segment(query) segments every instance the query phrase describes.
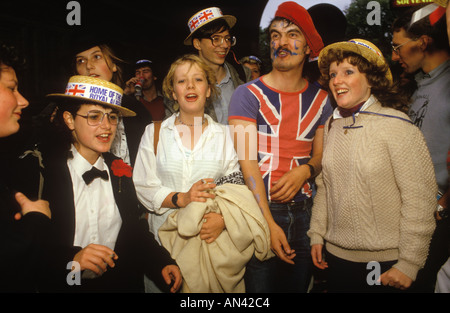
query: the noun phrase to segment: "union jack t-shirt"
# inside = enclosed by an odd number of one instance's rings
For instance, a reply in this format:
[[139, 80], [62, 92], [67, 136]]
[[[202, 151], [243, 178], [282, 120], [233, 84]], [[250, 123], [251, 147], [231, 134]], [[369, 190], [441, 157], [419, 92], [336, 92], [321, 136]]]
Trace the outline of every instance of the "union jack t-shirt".
[[[258, 79], [238, 87], [233, 94], [230, 104], [228, 120], [239, 119], [256, 123], [258, 134], [258, 158], [259, 166], [266, 189], [269, 201], [271, 201], [270, 192], [272, 184], [278, 180], [287, 172], [292, 169], [308, 162], [311, 156], [312, 144], [316, 129], [323, 127], [327, 119], [332, 113], [332, 108], [326, 91], [310, 83], [301, 91], [292, 93], [276, 90], [266, 85], [259, 77]], [[311, 182], [307, 181], [294, 198], [295, 202], [304, 200], [312, 196], [314, 187]]]

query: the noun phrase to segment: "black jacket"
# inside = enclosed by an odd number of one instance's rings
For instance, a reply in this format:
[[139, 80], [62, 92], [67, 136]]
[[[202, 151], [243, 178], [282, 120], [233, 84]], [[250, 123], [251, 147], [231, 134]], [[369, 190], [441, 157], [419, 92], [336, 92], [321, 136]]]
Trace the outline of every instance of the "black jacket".
[[114, 268], [110, 269], [99, 278], [82, 280], [80, 285], [67, 285], [67, 277], [71, 271], [66, 266], [82, 248], [73, 245], [75, 230], [75, 211], [72, 181], [67, 164], [67, 157], [54, 157], [46, 158], [44, 174], [44, 184], [43, 199], [49, 201], [52, 212], [52, 223], [46, 251], [45, 264], [40, 272], [44, 276], [39, 280], [43, 283], [40, 287], [40, 292], [143, 292], [143, 277], [144, 273], [157, 282], [162, 283], [161, 269], [170, 264], [177, 264], [171, 258], [168, 252], [156, 242], [153, 235], [149, 232], [147, 220], [141, 218], [143, 212], [140, 211], [132, 179], [125, 176], [119, 177], [115, 175], [111, 169], [112, 162], [117, 159], [114, 155], [105, 152], [104, 157], [111, 173], [110, 178], [115, 198], [122, 220], [122, 226], [119, 232], [116, 244], [115, 251], [119, 257]]

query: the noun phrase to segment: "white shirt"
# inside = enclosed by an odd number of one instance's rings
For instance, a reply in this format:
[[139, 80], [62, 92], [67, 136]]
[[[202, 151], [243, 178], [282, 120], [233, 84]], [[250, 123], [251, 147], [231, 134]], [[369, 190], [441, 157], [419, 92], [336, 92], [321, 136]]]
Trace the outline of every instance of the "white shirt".
[[92, 243], [97, 244], [104, 245], [112, 249], [114, 249], [118, 234], [122, 224], [121, 217], [117, 206], [115, 200], [110, 179], [106, 181], [100, 178], [95, 178], [90, 185], [87, 185], [81, 176], [93, 166], [101, 170], [107, 170], [110, 178], [111, 176], [107, 166], [104, 161], [103, 157], [99, 157], [95, 164], [91, 165], [88, 161], [81, 156], [72, 144], [71, 150], [73, 154], [73, 158], [67, 161], [73, 185], [75, 212], [75, 219], [76, 223], [75, 227], [74, 246], [79, 246], [83, 248]]
[[[374, 95], [370, 95], [370, 97], [366, 101], [358, 112], [358, 113], [355, 114], [355, 117], [358, 116], [360, 111], [364, 111], [367, 110], [368, 107], [377, 101], [376, 97]], [[336, 107], [333, 112], [333, 118], [336, 119], [343, 118], [339, 110], [339, 107]]]
[[177, 113], [161, 123], [160, 135], [156, 158], [154, 152], [154, 123], [148, 125], [142, 137], [133, 173], [133, 179], [140, 202], [153, 214], [149, 214], [149, 224], [150, 230], [158, 241], [158, 230], [168, 217], [175, 209], [161, 207], [164, 200], [171, 192], [187, 192], [195, 182], [205, 178], [218, 179], [240, 170], [238, 159], [228, 128], [224, 125], [214, 122], [209, 115], [204, 114], [209, 123], [192, 151], [183, 145], [178, 132], [174, 124]]

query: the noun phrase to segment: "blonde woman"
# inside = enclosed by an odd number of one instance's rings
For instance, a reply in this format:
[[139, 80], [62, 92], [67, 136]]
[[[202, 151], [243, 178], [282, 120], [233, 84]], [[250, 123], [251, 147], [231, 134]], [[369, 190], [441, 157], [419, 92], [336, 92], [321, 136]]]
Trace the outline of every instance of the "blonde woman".
[[[209, 105], [211, 98], [217, 96], [215, 76], [211, 70], [197, 55], [185, 55], [173, 63], [163, 83], [165, 96], [177, 102], [179, 110], [161, 124], [156, 152], [154, 146], [155, 129], [154, 124], [148, 126], [142, 138], [133, 177], [139, 200], [149, 211], [149, 219], [150, 229], [158, 240], [161, 239], [158, 232], [167, 219], [183, 209], [199, 203], [204, 203], [215, 198], [216, 181], [224, 177], [238, 178], [241, 174], [237, 156], [227, 127], [214, 121], [205, 112], [205, 106]], [[198, 238], [207, 244], [211, 244], [218, 240], [226, 227], [226, 220], [220, 212], [209, 212], [203, 216]], [[186, 283], [193, 292], [210, 292], [227, 290], [226, 287], [214, 288], [194, 286], [188, 277], [192, 272], [188, 270], [182, 271]], [[197, 260], [196, 267], [200, 267], [200, 260], [193, 256], [192, 260]], [[250, 192], [250, 201], [256, 204]]]

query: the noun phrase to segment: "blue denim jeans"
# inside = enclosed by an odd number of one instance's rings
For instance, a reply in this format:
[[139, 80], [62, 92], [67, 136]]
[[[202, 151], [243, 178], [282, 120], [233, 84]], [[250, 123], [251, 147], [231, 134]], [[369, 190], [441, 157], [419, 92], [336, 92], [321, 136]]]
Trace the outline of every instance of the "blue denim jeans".
[[246, 292], [253, 293], [272, 293], [283, 292], [298, 293], [307, 292], [312, 276], [312, 267], [313, 267], [310, 250], [310, 240], [306, 233], [309, 230], [312, 204], [312, 200], [310, 199], [303, 202], [292, 203], [288, 204], [271, 203], [270, 207], [272, 215], [275, 221], [284, 231], [291, 249], [295, 250], [296, 255], [294, 259], [294, 266], [283, 261], [276, 256], [266, 261], [262, 262], [253, 257], [247, 265], [245, 277]]

